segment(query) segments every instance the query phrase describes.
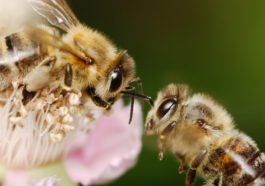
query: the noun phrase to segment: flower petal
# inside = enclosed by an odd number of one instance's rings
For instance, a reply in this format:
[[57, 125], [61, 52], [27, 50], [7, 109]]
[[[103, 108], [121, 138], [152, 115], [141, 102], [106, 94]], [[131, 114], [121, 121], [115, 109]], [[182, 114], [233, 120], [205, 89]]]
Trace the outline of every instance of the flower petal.
[[[71, 179], [75, 182], [79, 182], [86, 185], [92, 184], [103, 183], [110, 181], [122, 175], [125, 171], [134, 166], [141, 149], [142, 123], [142, 113], [139, 102], [135, 102], [134, 109], [134, 117], [130, 126], [128, 122], [130, 111], [130, 106], [125, 107], [122, 105], [122, 101], [118, 101], [114, 106], [114, 112], [110, 117], [104, 116], [99, 120], [90, 134], [83, 137], [80, 136], [78, 145], [71, 149], [65, 162], [66, 169]], [[81, 138], [84, 143], [79, 143]]]
[[31, 178], [28, 172], [21, 170], [12, 170], [11, 172], [11, 170], [7, 172], [5, 178], [3, 182], [3, 186], [20, 186], [27, 183], [27, 182], [31, 180]]

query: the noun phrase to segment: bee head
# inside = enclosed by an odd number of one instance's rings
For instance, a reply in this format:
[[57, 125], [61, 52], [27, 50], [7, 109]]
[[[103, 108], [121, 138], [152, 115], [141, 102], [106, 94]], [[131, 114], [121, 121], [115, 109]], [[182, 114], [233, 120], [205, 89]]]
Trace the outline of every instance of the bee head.
[[119, 54], [115, 60], [111, 63], [105, 65], [109, 67], [107, 68], [106, 68], [103, 74], [99, 79], [98, 83], [95, 87], [95, 94], [97, 95], [108, 104], [111, 105], [117, 100], [120, 96], [121, 91], [125, 90], [134, 76], [134, 62], [132, 58], [124, 51]]
[[[135, 64], [133, 59], [128, 55], [126, 51], [120, 50], [105, 36], [99, 32], [83, 26], [79, 25], [74, 28], [72, 28], [70, 34], [64, 37], [65, 41], [72, 44], [75, 48], [76, 52], [83, 56], [81, 61], [84, 65], [82, 70], [87, 74], [78, 73], [85, 77], [81, 84], [85, 86], [81, 88], [86, 91], [96, 105], [108, 109], [115, 101], [119, 97], [119, 93], [127, 87], [129, 83], [134, 77], [134, 72]], [[87, 80], [87, 82], [83, 81]]]
[[166, 132], [170, 132], [175, 125], [176, 124], [177, 124], [180, 118], [181, 112], [181, 106], [183, 102], [186, 98], [187, 96], [188, 90], [187, 86], [183, 85], [177, 85], [171, 84], [159, 92], [153, 108], [148, 113], [146, 122], [145, 127], [145, 133], [148, 134], [160, 134]]
[[134, 60], [128, 55], [126, 51], [122, 51], [118, 56], [115, 62], [110, 65], [110, 68], [107, 69], [104, 84], [105, 89], [104, 89], [103, 93], [106, 100], [112, 99], [118, 96], [121, 91], [126, 90], [134, 76]]
[[[75, 28], [71, 29], [71, 34], [69, 34], [69, 38], [65, 37], [65, 41], [72, 43], [77, 49], [76, 53], [80, 53], [80, 56], [83, 56], [81, 61], [84, 65], [84, 69], [80, 70], [86, 74], [79, 73], [79, 77], [86, 77], [81, 81], [82, 87], [81, 86], [82, 91], [86, 91], [87, 94], [92, 100], [95, 105], [105, 109], [110, 110], [112, 104], [120, 97], [124, 94], [129, 94], [132, 99], [132, 103], [130, 121], [131, 121], [134, 97], [140, 97], [144, 99], [148, 99], [149, 102], [152, 103], [151, 98], [144, 96], [141, 92], [141, 83], [139, 78], [134, 78], [134, 74], [135, 64], [133, 58], [128, 55], [126, 51], [117, 49], [117, 47], [106, 37], [100, 33], [94, 30], [92, 30], [86, 27], [78, 26], [78, 29]], [[138, 82], [139, 90], [140, 94], [136, 93], [134, 87], [129, 85], [134, 82]]]

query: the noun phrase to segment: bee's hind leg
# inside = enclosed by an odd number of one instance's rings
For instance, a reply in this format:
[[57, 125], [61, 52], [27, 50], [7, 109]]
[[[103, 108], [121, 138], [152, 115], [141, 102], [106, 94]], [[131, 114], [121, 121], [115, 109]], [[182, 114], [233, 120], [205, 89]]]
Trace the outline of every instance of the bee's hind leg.
[[50, 70], [55, 62], [56, 61], [56, 57], [55, 56], [51, 56], [51, 57], [46, 58], [36, 67], [29, 73], [28, 73], [24, 79], [24, 83], [28, 92], [33, 92], [38, 90], [46, 86], [50, 83]]

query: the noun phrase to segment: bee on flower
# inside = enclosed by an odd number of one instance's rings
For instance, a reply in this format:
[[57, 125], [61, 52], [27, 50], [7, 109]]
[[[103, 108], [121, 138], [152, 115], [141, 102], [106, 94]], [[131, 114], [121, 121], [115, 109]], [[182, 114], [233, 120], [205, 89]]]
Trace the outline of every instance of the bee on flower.
[[[142, 121], [141, 114], [141, 109], [138, 103], [133, 101], [135, 97], [143, 98], [152, 103], [150, 98], [142, 94], [141, 79], [134, 77], [135, 62], [125, 50], [118, 49], [105, 35], [82, 24], [78, 21], [65, 0], [31, 0], [25, 1], [15, 0], [11, 2], [7, 0], [1, 0], [1, 14], [0, 33], [1, 37], [0, 42], [0, 121], [1, 125], [0, 136], [0, 164], [5, 173], [2, 185], [20, 185], [24, 183], [37, 183], [38, 178], [40, 182], [47, 183], [70, 184], [74, 185], [78, 183], [87, 184], [107, 182], [121, 175], [128, 169], [134, 165], [141, 148]], [[125, 108], [119, 100], [123, 94], [131, 96], [131, 106]], [[41, 168], [50, 170], [48, 175], [36, 174]], [[55, 166], [63, 177], [50, 177], [58, 173], [52, 171]], [[136, 93], [136, 88], [130, 85], [133, 83], [138, 83], [140, 94]], [[13, 28], [15, 24], [12, 20], [20, 20], [17, 28]], [[111, 152], [106, 152], [109, 146], [114, 147]], [[128, 118], [133, 125], [126, 125]], [[101, 156], [97, 155], [98, 161], [93, 157], [101, 152]], [[108, 170], [112, 170], [113, 174], [108, 174]], [[109, 117], [101, 115], [113, 114]], [[13, 10], [13, 5], [19, 6]], [[9, 23], [13, 25], [9, 27]], [[15, 177], [19, 179], [11, 179]]]

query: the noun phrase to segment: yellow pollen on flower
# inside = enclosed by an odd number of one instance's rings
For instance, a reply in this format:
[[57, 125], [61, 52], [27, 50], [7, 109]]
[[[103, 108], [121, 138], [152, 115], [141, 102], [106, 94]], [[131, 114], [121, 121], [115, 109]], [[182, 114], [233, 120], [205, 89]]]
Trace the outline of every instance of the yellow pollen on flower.
[[59, 133], [55, 134], [50, 134], [50, 138], [53, 142], [57, 143], [61, 142], [64, 136], [63, 133]]
[[67, 125], [63, 125], [63, 128], [66, 133], [74, 131], [75, 127], [73, 126]]

